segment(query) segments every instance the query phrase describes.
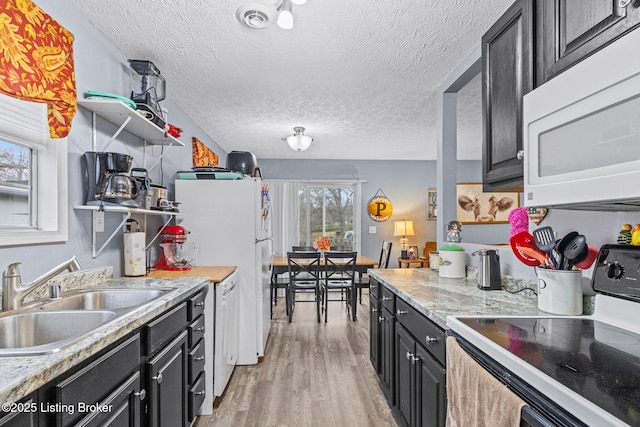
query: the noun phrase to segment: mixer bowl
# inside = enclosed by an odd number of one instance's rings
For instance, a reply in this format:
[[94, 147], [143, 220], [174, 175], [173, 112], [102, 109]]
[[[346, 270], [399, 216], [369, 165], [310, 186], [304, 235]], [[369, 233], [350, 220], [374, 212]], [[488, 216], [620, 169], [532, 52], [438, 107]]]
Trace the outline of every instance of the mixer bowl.
[[192, 263], [200, 254], [199, 248], [193, 243], [161, 243], [160, 245], [162, 248], [165, 260], [167, 265], [166, 269], [174, 269], [183, 270], [190, 269]]

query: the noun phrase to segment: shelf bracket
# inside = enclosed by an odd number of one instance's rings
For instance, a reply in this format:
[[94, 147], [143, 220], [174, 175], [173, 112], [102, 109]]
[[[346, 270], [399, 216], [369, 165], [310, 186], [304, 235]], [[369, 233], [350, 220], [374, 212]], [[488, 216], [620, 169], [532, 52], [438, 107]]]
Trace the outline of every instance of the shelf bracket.
[[[120, 232], [124, 226], [126, 222], [131, 216], [131, 212], [123, 213], [123, 220], [115, 229], [103, 244], [98, 250], [96, 250], [97, 242], [97, 232], [93, 228], [92, 255], [93, 259], [97, 258], [107, 245], [108, 245], [118, 232]], [[94, 216], [98, 214], [98, 211], [93, 211]]]
[[105, 145], [103, 149], [104, 150], [115, 140], [124, 129], [126, 126], [131, 120], [131, 116], [127, 116], [127, 118], [126, 119]]
[[[149, 173], [150, 172], [154, 170], [157, 166], [164, 156], [166, 152], [166, 150], [163, 150], [163, 151], [154, 162], [150, 168], [148, 168]], [[173, 142], [168, 143], [170, 144], [165, 145], [165, 148], [169, 148], [169, 147], [173, 146]]]
[[160, 227], [158, 231], [147, 245], [145, 248], [145, 251], [148, 251], [150, 247], [159, 236], [164, 228], [164, 227], [168, 225], [169, 223], [173, 218], [172, 216], [169, 216], [167, 220], [164, 223], [162, 227]]

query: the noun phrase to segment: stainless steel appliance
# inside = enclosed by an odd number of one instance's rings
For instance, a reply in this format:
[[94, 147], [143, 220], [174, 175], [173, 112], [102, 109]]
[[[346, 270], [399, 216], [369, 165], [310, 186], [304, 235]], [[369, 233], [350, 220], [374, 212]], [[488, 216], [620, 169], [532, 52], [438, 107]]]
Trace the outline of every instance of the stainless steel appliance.
[[640, 203], [640, 152], [637, 148], [640, 137], [640, 55], [632, 54], [640, 44], [640, 30], [634, 30], [524, 96], [523, 124], [524, 128], [524, 198], [526, 206], [559, 207], [594, 210], [637, 210]]
[[86, 152], [82, 157], [82, 166], [86, 191], [85, 196], [85, 204], [90, 205], [98, 205], [102, 204], [111, 205], [121, 205], [133, 207], [139, 207], [135, 199], [137, 192], [137, 186], [135, 180], [127, 175], [131, 167], [132, 157], [125, 154], [110, 152]]
[[477, 285], [480, 290], [498, 290], [502, 289], [501, 272], [499, 254], [497, 250], [489, 249], [482, 249], [472, 253], [472, 256], [478, 255], [479, 257], [478, 280]]
[[487, 317], [448, 317], [447, 324], [465, 350], [490, 372], [528, 403], [524, 416], [532, 425], [591, 426], [612, 426], [639, 425], [640, 418], [640, 325], [637, 321], [640, 299], [640, 247], [612, 245], [604, 245], [600, 250], [592, 279], [592, 287], [596, 291], [595, 312], [589, 316]]

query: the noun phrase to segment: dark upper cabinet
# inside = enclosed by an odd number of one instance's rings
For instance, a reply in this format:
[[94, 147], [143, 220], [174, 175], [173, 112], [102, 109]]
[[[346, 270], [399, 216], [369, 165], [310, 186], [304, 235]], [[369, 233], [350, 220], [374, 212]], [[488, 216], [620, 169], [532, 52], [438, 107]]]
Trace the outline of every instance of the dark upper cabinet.
[[523, 183], [523, 143], [522, 118], [523, 96], [533, 88], [534, 20], [534, 7], [533, 0], [517, 0], [482, 37], [482, 86], [483, 134], [483, 188], [486, 192], [498, 190], [521, 190]]
[[545, 0], [537, 2], [536, 13], [539, 18], [536, 25], [537, 50], [536, 55], [536, 73], [538, 85], [543, 83], [640, 25], [640, 0]]

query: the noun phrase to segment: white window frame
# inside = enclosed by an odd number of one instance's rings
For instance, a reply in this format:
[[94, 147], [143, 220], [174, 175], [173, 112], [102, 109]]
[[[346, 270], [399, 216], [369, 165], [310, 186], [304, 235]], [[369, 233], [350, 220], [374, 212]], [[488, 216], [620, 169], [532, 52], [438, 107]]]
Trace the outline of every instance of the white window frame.
[[45, 104], [20, 100], [4, 95], [0, 95], [0, 138], [8, 142], [23, 145], [33, 150], [33, 166], [35, 170], [36, 179], [33, 183], [32, 202], [36, 220], [35, 227], [26, 228], [24, 226], [0, 229], [0, 247], [61, 242], [66, 242], [68, 238], [68, 138], [49, 139], [48, 121]]

